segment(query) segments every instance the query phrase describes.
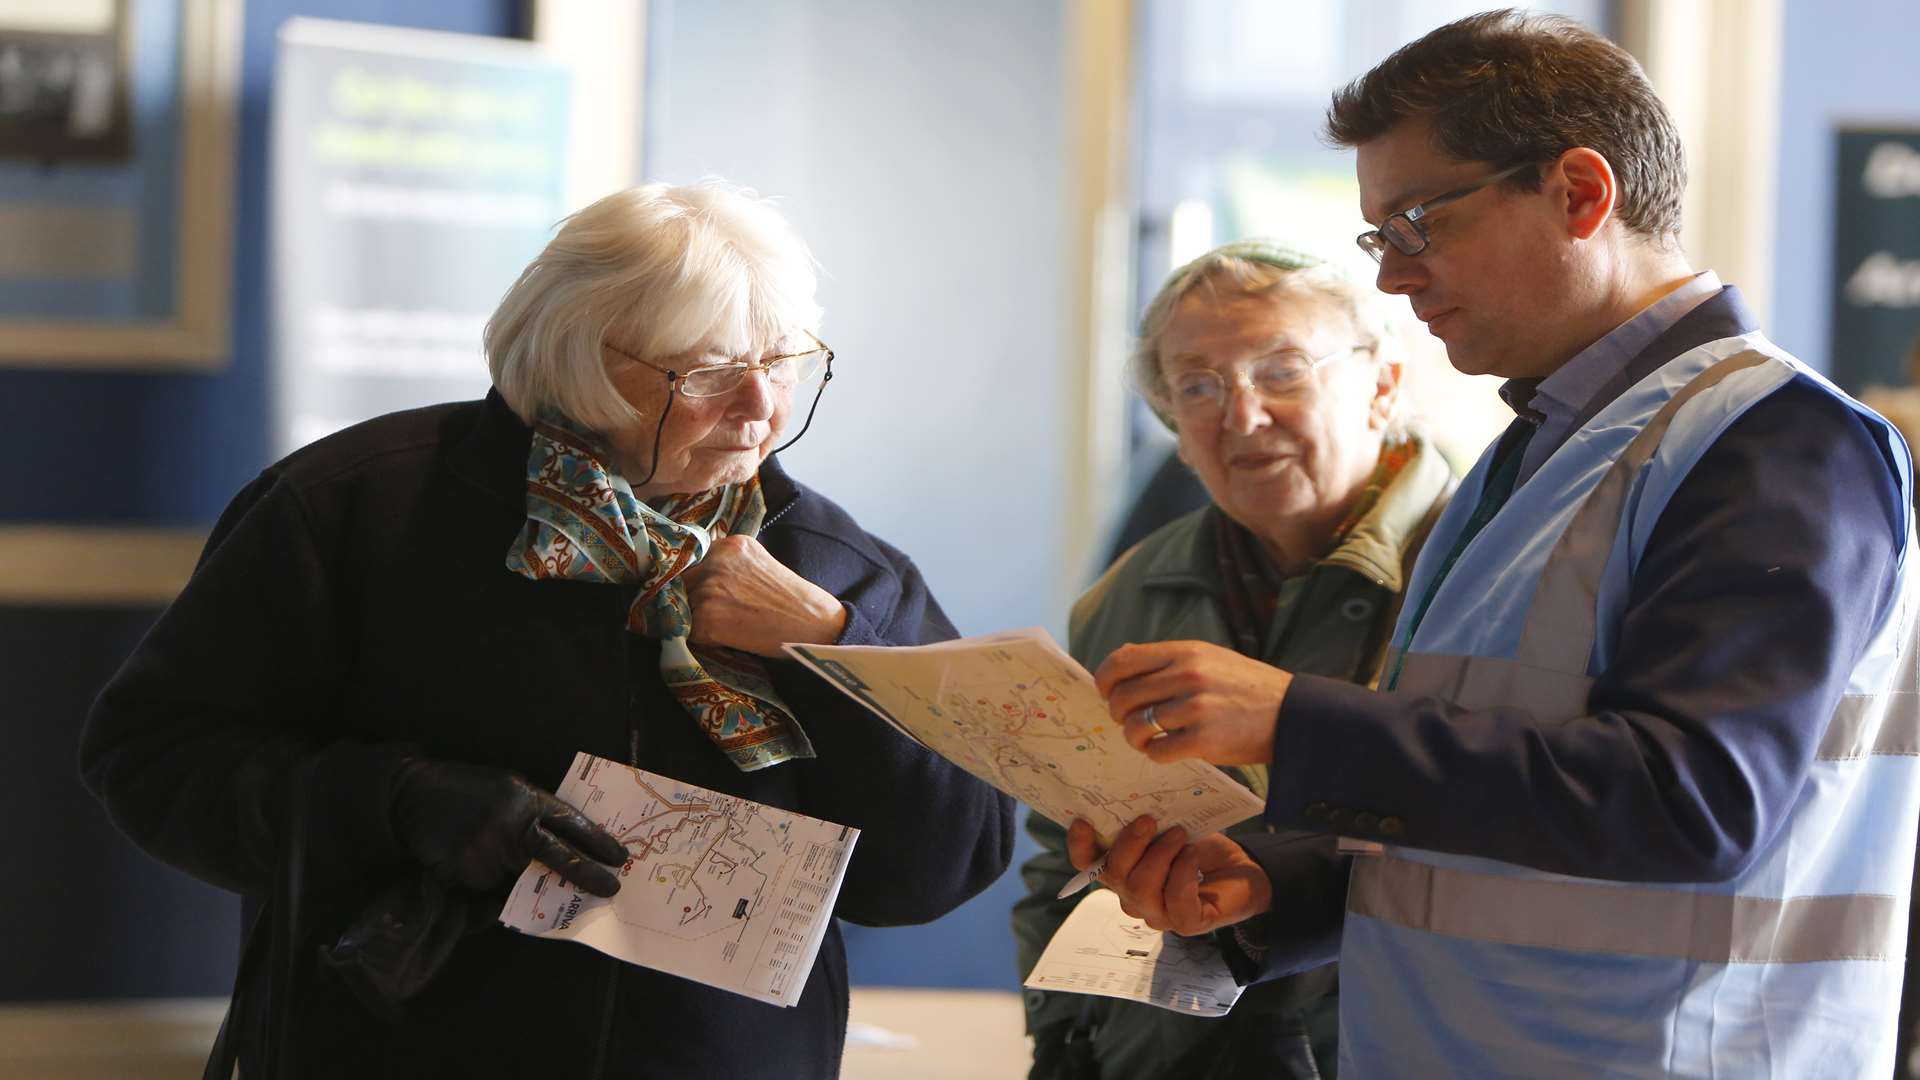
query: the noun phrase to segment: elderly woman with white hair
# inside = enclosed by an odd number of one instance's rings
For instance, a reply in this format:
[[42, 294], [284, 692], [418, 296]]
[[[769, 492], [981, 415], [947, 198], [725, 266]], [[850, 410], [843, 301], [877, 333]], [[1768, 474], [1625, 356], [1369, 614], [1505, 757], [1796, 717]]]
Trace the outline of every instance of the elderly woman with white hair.
[[849, 1004], [845, 951], [833, 928], [793, 1008], [777, 1008], [568, 944], [515, 934], [495, 922], [507, 888], [532, 858], [595, 895], [617, 892], [624, 845], [552, 795], [578, 750], [862, 830], [834, 913], [869, 926], [936, 918], [995, 880], [1011, 859], [1011, 804], [778, 655], [781, 642], [914, 645], [954, 635], [911, 561], [784, 471], [771, 452], [809, 419], [834, 362], [819, 338], [811, 255], [774, 210], [734, 189], [653, 185], [612, 195], [572, 215], [504, 297], [484, 336], [495, 387], [486, 399], [382, 416], [322, 440], [267, 468], [226, 510], [190, 583], [99, 697], [83, 741], [83, 772], [120, 827], [155, 856], [243, 897], [251, 935], [219, 1052], [235, 1051], [245, 1076], [837, 1077]]
[[[1376, 679], [1414, 554], [1454, 484], [1440, 453], [1405, 419], [1399, 401], [1402, 361], [1372, 292], [1315, 257], [1264, 241], [1240, 241], [1220, 247], [1174, 272], [1147, 309], [1131, 364], [1136, 389], [1177, 436], [1177, 454], [1205, 486], [1211, 505], [1167, 524], [1128, 551], [1074, 605], [1068, 651], [1090, 670], [1124, 643], [1199, 639], [1268, 663], [1365, 684]], [[1265, 1078], [1332, 1076], [1337, 1023], [1332, 967], [1250, 987], [1225, 1019], [1202, 1019], [1106, 998], [1030, 991], [1026, 1025], [1035, 1042], [1032, 1080], [1096, 1077]], [[1027, 828], [1043, 847], [1021, 870], [1029, 891], [1013, 911], [1021, 971], [1026, 972], [1080, 897], [1056, 895], [1075, 873], [1065, 828], [1033, 814]], [[1178, 852], [1182, 834], [1173, 829], [1149, 850], [1154, 824], [1143, 817], [1114, 842], [1108, 873], [1125, 873], [1119, 861]], [[1225, 770], [1264, 796], [1267, 770], [1257, 766]], [[1250, 924], [1230, 949], [1259, 949], [1260, 924]], [[1333, 850], [1332, 836], [1302, 834], [1299, 842]], [[1269, 830], [1256, 819], [1229, 831], [1231, 837]]]

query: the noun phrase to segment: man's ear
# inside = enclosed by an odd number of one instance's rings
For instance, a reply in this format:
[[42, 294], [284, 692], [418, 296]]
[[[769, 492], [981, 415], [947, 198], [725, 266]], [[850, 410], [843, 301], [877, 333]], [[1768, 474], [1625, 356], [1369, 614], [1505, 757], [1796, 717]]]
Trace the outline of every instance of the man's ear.
[[1545, 167], [1543, 188], [1560, 198], [1569, 235], [1580, 240], [1592, 239], [1611, 217], [1618, 198], [1617, 179], [1608, 161], [1598, 152], [1586, 147], [1576, 147], [1565, 152], [1554, 162]]

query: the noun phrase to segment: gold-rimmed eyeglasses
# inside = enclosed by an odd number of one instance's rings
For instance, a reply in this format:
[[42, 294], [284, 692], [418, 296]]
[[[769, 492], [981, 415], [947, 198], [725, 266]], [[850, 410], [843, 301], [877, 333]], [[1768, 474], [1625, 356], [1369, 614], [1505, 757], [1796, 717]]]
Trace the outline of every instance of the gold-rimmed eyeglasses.
[[626, 359], [659, 372], [668, 381], [669, 391], [656, 428], [650, 468], [646, 477], [629, 483], [634, 487], [645, 487], [657, 472], [664, 429], [675, 398], [708, 399], [723, 396], [737, 389], [751, 372], [762, 372], [771, 387], [784, 393], [799, 387], [818, 385], [801, 430], [772, 451], [776, 454], [790, 447], [807, 433], [827, 383], [832, 380], [834, 352], [810, 331], [802, 331], [816, 348], [769, 358], [756, 362], [732, 362], [695, 367], [685, 372], [660, 366], [603, 341], [602, 347]]
[[706, 398], [722, 396], [735, 390], [751, 372], [762, 372], [774, 389], [789, 390], [821, 382], [831, 368], [834, 352], [810, 332], [804, 332], [815, 348], [764, 359], [758, 362], [730, 362], [700, 366], [684, 371], [663, 367], [604, 342], [603, 346], [621, 357], [664, 374], [672, 388], [688, 398]]

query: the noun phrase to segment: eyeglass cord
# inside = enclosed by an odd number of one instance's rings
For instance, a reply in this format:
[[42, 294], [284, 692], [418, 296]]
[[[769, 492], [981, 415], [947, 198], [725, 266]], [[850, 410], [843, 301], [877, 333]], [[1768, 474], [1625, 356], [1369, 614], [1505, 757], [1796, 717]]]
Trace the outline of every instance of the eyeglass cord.
[[[669, 386], [666, 403], [657, 426], [652, 449], [650, 469], [647, 476], [638, 481], [629, 481], [632, 488], [642, 488], [651, 481], [658, 469], [664, 427], [675, 399], [680, 395], [676, 392], [677, 380], [682, 377], [677, 373], [669, 370], [667, 374]], [[771, 452], [777, 454], [794, 445], [808, 430], [826, 386], [834, 376], [830, 362], [819, 385], [802, 428], [798, 433]]]

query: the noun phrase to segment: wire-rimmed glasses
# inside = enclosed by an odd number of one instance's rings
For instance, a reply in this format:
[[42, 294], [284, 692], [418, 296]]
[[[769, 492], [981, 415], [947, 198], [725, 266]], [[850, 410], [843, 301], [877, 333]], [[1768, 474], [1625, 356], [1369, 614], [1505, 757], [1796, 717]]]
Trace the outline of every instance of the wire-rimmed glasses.
[[650, 468], [646, 477], [629, 483], [636, 488], [645, 486], [657, 472], [664, 428], [675, 398], [705, 399], [723, 396], [736, 390], [750, 373], [758, 371], [764, 375], [773, 389], [785, 393], [800, 387], [818, 385], [801, 430], [771, 452], [778, 453], [792, 446], [807, 432], [827, 383], [833, 378], [834, 351], [809, 331], [803, 331], [817, 348], [770, 358], [757, 362], [732, 362], [702, 366], [683, 372], [655, 364], [602, 341], [603, 347], [624, 358], [661, 373], [668, 383], [669, 391], [656, 428]]
[[1355, 239], [1356, 244], [1377, 263], [1381, 262], [1389, 245], [1404, 255], [1417, 256], [1426, 250], [1431, 241], [1423, 219], [1439, 207], [1459, 201], [1534, 164], [1529, 162], [1507, 168], [1473, 184], [1446, 192], [1408, 209], [1388, 216], [1379, 227], [1359, 234]]
[[1298, 350], [1286, 349], [1263, 356], [1235, 370], [1231, 376], [1206, 368], [1194, 368], [1179, 372], [1168, 379], [1170, 402], [1177, 414], [1205, 417], [1223, 411], [1233, 385], [1243, 385], [1264, 400], [1280, 399], [1299, 393], [1305, 389], [1318, 369], [1345, 356], [1372, 347], [1353, 342], [1316, 358]]
[[774, 389], [785, 390], [812, 385], [830, 370], [833, 351], [808, 332], [816, 348], [766, 359], [759, 362], [731, 362], [701, 366], [683, 372], [666, 368], [636, 356], [610, 344], [604, 344], [607, 349], [629, 360], [659, 372], [666, 376], [672, 388], [688, 398], [705, 398], [723, 396], [737, 388], [750, 372], [762, 372]]

